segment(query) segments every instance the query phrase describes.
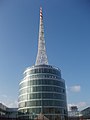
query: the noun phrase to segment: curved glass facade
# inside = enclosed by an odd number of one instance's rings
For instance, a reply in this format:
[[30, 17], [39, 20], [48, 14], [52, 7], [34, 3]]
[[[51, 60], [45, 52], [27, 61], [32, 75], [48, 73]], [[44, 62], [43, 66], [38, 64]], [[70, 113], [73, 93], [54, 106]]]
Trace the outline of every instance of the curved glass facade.
[[24, 77], [19, 86], [19, 110], [18, 108], [19, 113], [19, 117], [21, 117], [27, 119], [33, 119], [37, 117], [40, 113], [44, 114], [49, 120], [58, 120], [60, 119], [65, 120], [67, 116], [67, 110], [66, 95], [65, 82], [61, 77], [61, 71], [57, 68], [53, 67], [49, 65], [38, 65], [26, 69], [24, 73]]

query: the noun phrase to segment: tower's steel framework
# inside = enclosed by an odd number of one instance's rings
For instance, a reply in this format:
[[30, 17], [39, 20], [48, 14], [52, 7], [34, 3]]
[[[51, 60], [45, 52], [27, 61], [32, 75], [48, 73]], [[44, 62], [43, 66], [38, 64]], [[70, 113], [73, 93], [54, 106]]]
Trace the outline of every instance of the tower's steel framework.
[[48, 61], [46, 53], [45, 43], [44, 36], [44, 32], [43, 19], [42, 8], [40, 8], [40, 21], [39, 32], [38, 45], [38, 51], [35, 65], [39, 65], [46, 64], [47, 66], [48, 62]]

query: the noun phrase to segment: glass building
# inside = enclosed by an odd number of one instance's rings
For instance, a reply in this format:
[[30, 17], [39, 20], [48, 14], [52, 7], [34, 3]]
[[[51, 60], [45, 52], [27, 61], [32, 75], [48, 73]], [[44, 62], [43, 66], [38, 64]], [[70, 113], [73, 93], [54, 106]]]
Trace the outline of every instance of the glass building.
[[[40, 21], [39, 34], [38, 47], [38, 51], [35, 65], [31, 67], [29, 67], [24, 71], [23, 76], [24, 76], [22, 81], [20, 82], [19, 87], [19, 99], [18, 97], [19, 105], [18, 114], [19, 118], [27, 120], [38, 120], [38, 115], [42, 114], [41, 113], [47, 118], [50, 120], [66, 120], [67, 118], [67, 108], [66, 95], [65, 82], [62, 78], [61, 76], [61, 72], [59, 68], [54, 67], [50, 65], [48, 65], [48, 62], [46, 53], [44, 36], [43, 21], [42, 12], [42, 8], [40, 8]], [[44, 120], [43, 118], [42, 120]]]

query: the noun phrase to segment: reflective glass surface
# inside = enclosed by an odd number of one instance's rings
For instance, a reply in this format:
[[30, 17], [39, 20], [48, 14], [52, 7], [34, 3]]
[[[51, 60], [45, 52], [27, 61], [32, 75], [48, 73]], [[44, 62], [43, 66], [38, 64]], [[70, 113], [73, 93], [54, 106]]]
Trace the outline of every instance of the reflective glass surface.
[[[58, 69], [48, 65], [38, 65], [40, 66], [35, 66], [31, 68], [26, 69], [24, 73], [24, 77], [22, 82], [20, 83], [19, 90], [19, 110], [20, 114], [24, 114], [24, 116], [27, 115], [33, 117], [37, 116], [37, 114], [40, 114], [42, 112], [51, 120], [59, 119], [61, 116], [61, 114], [63, 119], [65, 114], [66, 115], [67, 114], [66, 97], [65, 81], [61, 78], [61, 71]], [[36, 116], [33, 116], [34, 115]]]
[[35, 79], [27, 81], [24, 81], [24, 82], [20, 84], [20, 88], [21, 88], [34, 85], [53, 85], [61, 87], [64, 87], [65, 89], [65, 83], [57, 80], [49, 79], [45, 79], [41, 78], [43, 79]]

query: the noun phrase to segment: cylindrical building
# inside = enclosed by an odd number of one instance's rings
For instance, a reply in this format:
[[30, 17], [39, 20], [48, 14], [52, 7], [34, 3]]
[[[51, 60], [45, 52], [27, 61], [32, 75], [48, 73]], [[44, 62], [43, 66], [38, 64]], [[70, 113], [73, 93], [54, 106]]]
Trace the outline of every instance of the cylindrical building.
[[20, 82], [19, 97], [19, 112], [21, 112], [21, 117], [23, 114], [23, 118], [31, 118], [31, 119], [36, 117], [41, 113], [45, 115], [50, 120], [54, 120], [65, 119], [66, 115], [67, 117], [66, 99], [65, 86], [65, 82], [61, 77], [61, 73], [59, 69], [51, 66], [49, 65], [39, 65], [28, 68], [27, 68], [24, 73], [24, 77], [21, 83]]
[[19, 100], [18, 117], [25, 120], [31, 119], [29, 120], [66, 120], [67, 118], [67, 108], [66, 95], [65, 82], [62, 78], [61, 75], [61, 71], [57, 68], [50, 65], [48, 65], [48, 63], [45, 46], [44, 34], [43, 23], [42, 10], [40, 7], [40, 24], [39, 33], [38, 50], [37, 57], [35, 66], [29, 67], [24, 71], [24, 76], [22, 81], [20, 82], [19, 87]]

